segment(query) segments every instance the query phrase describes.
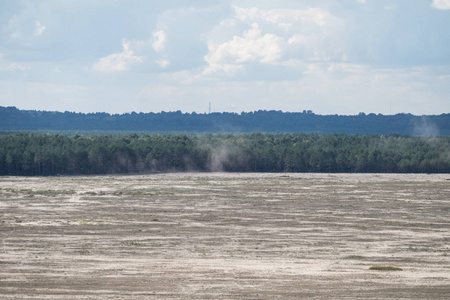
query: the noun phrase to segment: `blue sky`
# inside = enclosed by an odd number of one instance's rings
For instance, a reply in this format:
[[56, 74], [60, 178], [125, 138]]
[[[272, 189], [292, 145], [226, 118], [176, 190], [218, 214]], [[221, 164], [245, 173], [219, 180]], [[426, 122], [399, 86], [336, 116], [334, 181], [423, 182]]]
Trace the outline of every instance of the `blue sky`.
[[300, 111], [311, 110], [319, 114], [356, 114], [360, 112], [390, 114], [405, 112], [419, 115], [450, 113], [450, 0], [280, 0], [206, 1], [168, 0], [164, 1], [122, 0], [0, 0], [0, 106], [14, 106], [24, 109], [111, 113], [176, 111], [204, 113], [211, 101], [212, 110], [234, 112], [265, 110]]

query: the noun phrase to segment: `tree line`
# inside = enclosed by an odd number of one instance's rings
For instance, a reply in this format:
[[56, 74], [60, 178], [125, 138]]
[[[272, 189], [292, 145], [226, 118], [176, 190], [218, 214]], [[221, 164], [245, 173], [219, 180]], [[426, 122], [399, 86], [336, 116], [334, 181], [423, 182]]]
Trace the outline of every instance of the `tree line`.
[[82, 130], [167, 132], [222, 132], [243, 133], [258, 132], [281, 133], [306, 132], [387, 135], [395, 133], [404, 135], [427, 136], [433, 135], [450, 136], [450, 114], [446, 114], [427, 116], [416, 116], [409, 114], [386, 115], [361, 113], [357, 115], [348, 116], [338, 115], [318, 115], [309, 110], [298, 112], [269, 111], [261, 110], [253, 112], [232, 113], [228, 112], [205, 114], [174, 112], [146, 113], [138, 113], [134, 112], [122, 114], [94, 113], [57, 112], [26, 110], [20, 110], [15, 107], [0, 107], [0, 130], [4, 131], [13, 130]]
[[70, 137], [63, 135], [24, 133], [0, 135], [0, 175], [20, 175], [29, 176], [68, 175], [163, 172], [206, 171], [243, 172], [351, 172], [414, 173], [450, 173], [450, 137], [427, 138], [395, 135], [383, 136], [377, 135], [316, 134], [312, 133], [278, 134], [232, 134], [201, 136], [175, 135], [139, 135], [115, 136], [107, 135], [85, 136], [77, 135]]

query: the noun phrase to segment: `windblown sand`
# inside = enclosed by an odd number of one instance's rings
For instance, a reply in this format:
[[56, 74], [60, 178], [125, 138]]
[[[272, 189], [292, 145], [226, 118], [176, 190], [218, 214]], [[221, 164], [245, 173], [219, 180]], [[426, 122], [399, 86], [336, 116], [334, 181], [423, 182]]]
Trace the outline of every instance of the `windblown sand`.
[[[64, 177], [0, 177], [0, 299], [288, 299], [317, 298], [444, 299], [450, 295], [450, 175], [346, 174], [277, 174], [180, 173], [126, 176]], [[398, 271], [369, 270], [371, 266], [389, 266], [402, 269]]]

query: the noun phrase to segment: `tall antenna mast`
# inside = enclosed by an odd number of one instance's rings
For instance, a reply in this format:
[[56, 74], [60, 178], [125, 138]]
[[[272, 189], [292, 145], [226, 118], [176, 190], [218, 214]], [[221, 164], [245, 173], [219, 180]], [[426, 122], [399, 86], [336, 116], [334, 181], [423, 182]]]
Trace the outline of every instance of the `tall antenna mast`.
[[211, 114], [211, 102], [209, 102], [209, 114]]

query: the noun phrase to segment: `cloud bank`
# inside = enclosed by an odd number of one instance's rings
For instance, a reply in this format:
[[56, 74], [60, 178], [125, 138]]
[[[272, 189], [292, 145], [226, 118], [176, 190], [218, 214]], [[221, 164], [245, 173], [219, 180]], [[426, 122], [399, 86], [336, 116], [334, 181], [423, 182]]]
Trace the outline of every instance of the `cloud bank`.
[[450, 1], [369, 0], [317, 1], [296, 0], [276, 1], [193, 1], [171, 0], [161, 2], [88, 0], [70, 1], [0, 1], [0, 105], [13, 105], [25, 109], [122, 112], [174, 110], [206, 112], [210, 101], [214, 111], [246, 111], [264, 109], [295, 111], [310, 109], [317, 113], [356, 114], [361, 111], [389, 114], [401, 112], [436, 114], [449, 112], [450, 74]]
[[440, 10], [450, 10], [450, 0], [433, 0], [432, 7], [433, 7]]

